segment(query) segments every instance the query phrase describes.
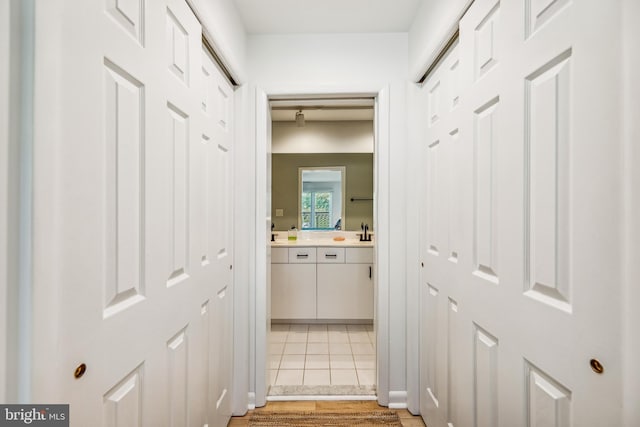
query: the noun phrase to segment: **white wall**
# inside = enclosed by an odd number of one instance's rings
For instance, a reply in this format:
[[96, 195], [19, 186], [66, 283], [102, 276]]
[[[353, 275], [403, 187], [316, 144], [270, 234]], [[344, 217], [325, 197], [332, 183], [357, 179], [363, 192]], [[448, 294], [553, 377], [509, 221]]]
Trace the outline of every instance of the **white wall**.
[[380, 176], [377, 198], [380, 205], [378, 220], [387, 222], [377, 225], [378, 255], [378, 288], [389, 292], [378, 297], [388, 301], [388, 312], [379, 314], [379, 321], [388, 319], [389, 331], [378, 331], [389, 337], [388, 342], [378, 342], [381, 351], [388, 355], [389, 371], [379, 370], [379, 401], [384, 404], [406, 405], [407, 378], [406, 353], [406, 289], [405, 270], [406, 248], [405, 171], [407, 136], [406, 107], [406, 89], [408, 54], [407, 34], [323, 34], [319, 35], [249, 35], [247, 57], [250, 80], [269, 93], [294, 94], [320, 92], [369, 92], [373, 86], [376, 91], [385, 89], [389, 98], [389, 146], [377, 153], [376, 165], [385, 176]]
[[233, 0], [186, 0], [196, 12], [203, 25], [205, 34], [213, 45], [216, 52], [229, 70], [237, 83], [244, 83], [246, 79], [246, 34], [243, 23]]
[[640, 14], [640, 2], [633, 0], [623, 0], [621, 44], [623, 48], [622, 76], [624, 99], [623, 134], [625, 141], [625, 174], [626, 220], [623, 234], [626, 240], [625, 255], [625, 292], [623, 296], [626, 305], [624, 323], [625, 327], [624, 336], [625, 347], [624, 352], [624, 405], [625, 427], [640, 426], [640, 368], [637, 363], [640, 358], [640, 335], [637, 330], [640, 323], [640, 313], [637, 308], [637, 304], [640, 299], [640, 142], [640, 97], [640, 82], [638, 78], [640, 71], [640, 50], [637, 45], [640, 38], [640, 28], [636, 19]]
[[373, 122], [367, 121], [311, 122], [307, 121], [304, 127], [297, 127], [296, 122], [274, 122], [272, 130], [272, 153], [372, 153], [374, 144], [373, 135]]
[[457, 23], [463, 12], [471, 2], [471, 0], [424, 0], [413, 22], [409, 32], [409, 75], [415, 82], [423, 75], [427, 67], [442, 48], [453, 29], [457, 27]]

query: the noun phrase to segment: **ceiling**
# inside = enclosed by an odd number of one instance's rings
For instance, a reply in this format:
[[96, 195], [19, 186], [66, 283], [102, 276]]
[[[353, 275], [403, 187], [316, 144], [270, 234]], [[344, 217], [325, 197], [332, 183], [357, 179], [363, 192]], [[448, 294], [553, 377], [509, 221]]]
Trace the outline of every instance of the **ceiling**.
[[282, 99], [270, 101], [272, 120], [277, 122], [284, 121], [295, 122], [296, 112], [302, 111], [306, 121], [370, 121], [374, 119], [374, 102], [373, 98], [329, 98], [319, 99], [310, 98], [306, 99]]
[[[306, 122], [319, 121], [372, 121], [374, 118], [374, 109], [370, 107], [368, 108], [346, 109], [302, 109]], [[295, 113], [300, 110], [292, 109], [280, 109], [278, 110], [272, 110], [271, 115], [272, 120], [278, 122], [286, 121], [295, 122]]]
[[303, 33], [365, 33], [388, 32], [407, 32], [420, 5], [423, 0], [265, 0], [234, 0], [247, 32], [251, 34], [275, 33], [280, 34]]

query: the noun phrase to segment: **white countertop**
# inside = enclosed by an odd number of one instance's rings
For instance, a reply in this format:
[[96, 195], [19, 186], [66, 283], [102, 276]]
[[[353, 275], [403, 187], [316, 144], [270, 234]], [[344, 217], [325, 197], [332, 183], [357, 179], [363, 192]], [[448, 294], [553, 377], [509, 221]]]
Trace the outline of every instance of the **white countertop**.
[[342, 241], [336, 241], [332, 239], [310, 239], [290, 240], [278, 239], [274, 242], [271, 242], [271, 247], [274, 248], [280, 247], [284, 248], [295, 247], [365, 247], [373, 247], [373, 241], [364, 241], [362, 242], [356, 239], [346, 239]]

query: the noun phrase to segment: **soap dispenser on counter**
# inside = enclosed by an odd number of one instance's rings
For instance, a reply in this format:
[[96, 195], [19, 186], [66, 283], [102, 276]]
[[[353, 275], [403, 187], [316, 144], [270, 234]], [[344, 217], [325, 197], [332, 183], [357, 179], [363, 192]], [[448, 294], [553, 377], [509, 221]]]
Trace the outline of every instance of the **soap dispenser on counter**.
[[297, 239], [297, 230], [295, 226], [292, 226], [290, 230], [288, 232], [288, 240], [291, 241], [296, 241]]

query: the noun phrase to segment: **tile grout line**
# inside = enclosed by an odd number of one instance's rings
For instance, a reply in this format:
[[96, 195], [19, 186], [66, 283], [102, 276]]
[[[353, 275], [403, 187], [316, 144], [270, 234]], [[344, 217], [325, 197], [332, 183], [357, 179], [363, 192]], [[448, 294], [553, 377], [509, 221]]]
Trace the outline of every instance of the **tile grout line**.
[[355, 372], [356, 376], [357, 386], [361, 385], [355, 360], [355, 357], [352, 343], [351, 339], [351, 335], [349, 331], [348, 332], [348, 336], [350, 344], [351, 350], [351, 354]]

